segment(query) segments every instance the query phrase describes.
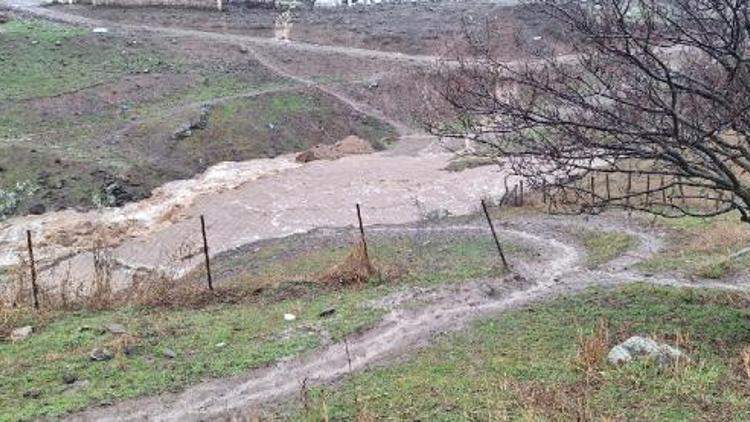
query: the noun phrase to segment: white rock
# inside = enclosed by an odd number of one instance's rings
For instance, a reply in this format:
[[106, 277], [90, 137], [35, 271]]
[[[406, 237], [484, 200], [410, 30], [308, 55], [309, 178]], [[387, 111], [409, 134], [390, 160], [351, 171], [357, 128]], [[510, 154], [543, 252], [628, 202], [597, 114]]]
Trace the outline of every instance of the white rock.
[[108, 28], [100, 27], [95, 27], [97, 28], [93, 28], [92, 32], [95, 33], [108, 33]]
[[286, 313], [285, 315], [284, 313], [284, 320], [287, 321], [294, 321], [296, 318], [297, 317], [293, 314]]
[[10, 336], [11, 341], [18, 341], [24, 339], [28, 337], [32, 334], [33, 330], [33, 326], [26, 326], [18, 328], [12, 330]]
[[615, 365], [625, 363], [638, 358], [646, 358], [655, 360], [659, 366], [668, 366], [681, 359], [688, 359], [682, 351], [666, 344], [660, 344], [650, 338], [638, 336], [633, 336], [620, 344], [613, 347], [608, 354], [607, 359], [610, 363]]

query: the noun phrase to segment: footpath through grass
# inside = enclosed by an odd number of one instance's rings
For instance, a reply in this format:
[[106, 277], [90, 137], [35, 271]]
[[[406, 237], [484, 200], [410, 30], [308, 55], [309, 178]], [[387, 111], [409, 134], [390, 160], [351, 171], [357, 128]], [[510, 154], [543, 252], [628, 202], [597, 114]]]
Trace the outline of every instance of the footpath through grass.
[[[355, 375], [338, 388], [317, 388], [311, 392], [307, 410], [291, 410], [291, 420], [502, 420], [511, 419], [534, 420], [748, 420], [750, 416], [750, 357], [748, 353], [750, 302], [745, 294], [634, 285], [611, 290], [592, 290], [581, 295], [539, 304], [477, 323], [464, 333], [448, 336], [404, 363]], [[619, 367], [610, 366], [605, 360], [608, 348], [634, 334], [650, 335], [684, 349], [692, 361], [686, 365], [662, 369], [651, 363], [639, 362]], [[606, 346], [583, 352], [581, 346], [594, 337]]]
[[[254, 249], [254, 255], [216, 260], [217, 274], [226, 266], [245, 271], [233, 281], [241, 284], [248, 297], [230, 303], [192, 308], [160, 309], [133, 307], [107, 311], [54, 312], [43, 316], [26, 315], [16, 320], [11, 327], [34, 325], [35, 332], [28, 338], [14, 343], [0, 343], [0, 421], [60, 416], [90, 406], [169, 391], [177, 391], [205, 379], [235, 375], [299, 354], [369, 327], [378, 322], [387, 310], [372, 304], [374, 300], [395, 292], [405, 285], [459, 282], [469, 278], [500, 275], [493, 265], [497, 260], [494, 244], [485, 236], [454, 236], [449, 243], [425, 242], [422, 253], [414, 253], [416, 245], [403, 239], [373, 238], [371, 252], [380, 268], [396, 268], [408, 264], [409, 272], [389, 270], [380, 278], [361, 286], [335, 288], [316, 282], [316, 277], [344, 259], [350, 248], [318, 245], [310, 248], [305, 237], [293, 238], [303, 246], [301, 252], [288, 253], [293, 247], [288, 240], [274, 240]], [[88, 355], [97, 348], [113, 351], [113, 360], [92, 362]], [[128, 334], [114, 334], [105, 328], [112, 323], [121, 325]], [[260, 265], [256, 272], [241, 268], [243, 258]], [[522, 246], [508, 246], [511, 259], [525, 251]], [[332, 315], [320, 316], [323, 310], [336, 309]], [[292, 321], [284, 320], [287, 313], [297, 317]]]

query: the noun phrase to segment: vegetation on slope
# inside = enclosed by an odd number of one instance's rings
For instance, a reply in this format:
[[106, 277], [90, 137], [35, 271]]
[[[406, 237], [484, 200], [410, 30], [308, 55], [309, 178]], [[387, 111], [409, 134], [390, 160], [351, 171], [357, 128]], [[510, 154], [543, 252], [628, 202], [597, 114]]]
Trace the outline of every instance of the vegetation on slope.
[[[370, 420], [390, 419], [457, 420], [583, 420], [600, 419], [682, 420], [691, 419], [718, 420], [743, 420], [750, 417], [748, 350], [750, 335], [746, 327], [750, 313], [746, 294], [635, 285], [610, 290], [592, 290], [581, 295], [538, 304], [477, 323], [467, 332], [450, 335], [403, 363], [354, 375], [340, 387], [317, 388], [311, 392], [307, 410], [295, 410], [293, 419]], [[644, 360], [616, 368], [604, 360], [610, 347], [634, 334], [651, 335], [684, 349], [692, 360], [688, 363], [666, 369]]]

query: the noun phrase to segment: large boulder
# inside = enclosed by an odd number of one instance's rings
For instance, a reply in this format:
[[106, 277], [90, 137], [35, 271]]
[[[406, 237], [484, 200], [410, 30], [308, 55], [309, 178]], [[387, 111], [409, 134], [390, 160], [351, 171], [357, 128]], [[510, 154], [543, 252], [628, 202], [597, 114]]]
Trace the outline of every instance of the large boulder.
[[682, 351], [667, 344], [657, 342], [650, 338], [638, 336], [634, 336], [613, 347], [610, 351], [607, 358], [610, 363], [616, 365], [623, 364], [638, 359], [652, 359], [660, 366], [669, 366], [680, 360], [688, 359]]

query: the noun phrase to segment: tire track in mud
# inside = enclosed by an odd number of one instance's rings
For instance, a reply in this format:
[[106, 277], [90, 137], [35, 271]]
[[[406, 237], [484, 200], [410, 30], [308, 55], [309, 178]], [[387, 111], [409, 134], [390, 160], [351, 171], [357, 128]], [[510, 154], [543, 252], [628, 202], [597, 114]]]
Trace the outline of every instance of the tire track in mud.
[[[650, 279], [627, 268], [640, 259], [658, 251], [663, 246], [657, 235], [633, 230], [622, 224], [605, 221], [594, 226], [601, 229], [625, 230], [637, 236], [640, 242], [630, 253], [611, 262], [609, 271], [587, 269], [582, 263], [586, 253], [583, 248], [557, 229], [565, 226], [582, 227], [579, 222], [568, 223], [558, 219], [533, 217], [523, 222], [503, 223], [498, 232], [506, 237], [530, 244], [543, 256], [551, 258], [538, 261], [521, 260], [512, 263], [515, 273], [501, 279], [486, 279], [426, 288], [422, 287], [409, 288], [380, 300], [391, 310], [378, 325], [347, 340], [317, 349], [302, 356], [253, 371], [243, 376], [206, 382], [189, 388], [182, 393], [127, 401], [110, 407], [94, 409], [69, 417], [69, 420], [160, 420], [177, 421], [228, 418], [255, 413], [261, 408], [278, 403], [299, 393], [302, 387], [333, 383], [353, 373], [397, 359], [429, 344], [432, 338], [441, 333], [459, 330], [472, 320], [523, 306], [536, 301], [577, 292], [595, 285], [615, 285], [638, 281], [682, 287], [748, 288], [742, 286], [719, 283], [695, 285], [675, 278]], [[467, 231], [488, 234], [486, 226], [466, 224], [453, 226], [409, 228], [381, 226], [370, 230], [383, 232], [444, 231]]]

